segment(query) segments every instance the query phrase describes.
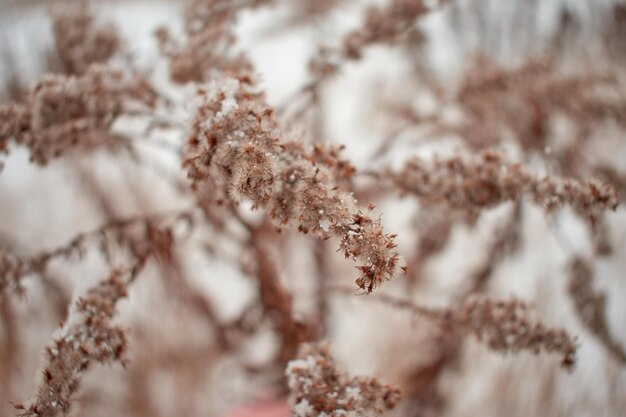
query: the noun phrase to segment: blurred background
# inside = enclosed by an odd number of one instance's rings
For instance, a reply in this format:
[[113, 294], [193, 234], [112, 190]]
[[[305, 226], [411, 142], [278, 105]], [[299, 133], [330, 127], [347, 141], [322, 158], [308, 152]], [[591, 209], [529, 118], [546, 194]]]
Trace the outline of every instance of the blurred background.
[[[236, 216], [206, 208], [190, 187], [180, 160], [193, 115], [192, 100], [197, 83], [173, 83], [169, 63], [154, 33], [161, 26], [182, 43], [185, 38], [185, 1], [89, 1], [95, 27], [114, 26], [121, 44], [107, 64], [146, 78], [168, 102], [159, 118], [173, 121], [164, 129], [147, 129], [152, 121], [132, 114], [115, 122], [130, 145], [69, 153], [40, 166], [32, 163], [28, 148], [15, 144], [0, 156], [0, 249], [23, 259], [64, 247], [81, 233], [88, 233], [79, 246], [23, 277], [24, 296], [2, 293], [0, 336], [0, 417], [16, 414], [11, 403], [27, 402], [37, 390], [45, 358], [41, 351], [60, 330], [77, 299], [108, 274], [112, 260], [126, 260], [123, 243], [144, 235], [143, 225], [102, 230], [115, 219], [153, 218], [166, 225], [175, 243], [147, 265], [120, 305], [116, 320], [128, 331], [127, 365], [95, 366], [85, 374], [72, 415], [168, 416], [289, 415], [283, 367], [293, 354], [286, 346], [285, 322], [316, 324], [314, 339], [328, 339], [340, 365], [351, 373], [375, 375], [402, 388], [403, 399], [393, 416], [626, 416], [626, 214], [622, 204], [591, 222], [568, 207], [549, 213], [527, 198], [468, 213], [424, 201], [393, 189], [374, 174], [400, 169], [410, 157], [476, 156], [484, 149], [498, 149], [542, 175], [608, 182], [625, 195], [626, 168], [626, 2], [609, 0], [451, 0], [420, 17], [394, 42], [369, 46], [360, 60], [349, 61], [311, 97], [297, 95], [311, 79], [310, 62], [323, 47], [337, 47], [347, 33], [362, 26], [369, 6], [386, 7], [387, 1], [335, 0], [281, 0], [236, 14], [234, 49], [250, 57], [269, 103], [276, 108], [285, 140], [344, 145], [342, 156], [357, 169], [348, 186], [361, 205], [374, 204], [386, 231], [398, 235], [399, 251], [409, 266], [409, 273], [382, 285], [382, 293], [441, 308], [475, 290], [496, 298], [518, 297], [528, 302], [542, 321], [575, 334], [579, 346], [575, 370], [563, 371], [554, 355], [498, 354], [476, 340], [451, 337], [428, 321], [368, 296], [328, 288], [353, 288], [354, 264], [336, 252], [336, 241], [322, 241], [286, 228], [279, 234], [266, 224], [266, 214], [243, 203], [234, 211], [246, 221], [237, 224]], [[53, 17], [84, 6], [84, 2], [0, 1], [0, 104], [27, 100], [31, 87], [46, 73], [69, 74], [55, 41]], [[263, 275], [268, 269], [292, 297], [289, 320], [263, 302]], [[586, 304], [572, 294], [572, 276], [580, 272], [584, 263], [592, 301]]]

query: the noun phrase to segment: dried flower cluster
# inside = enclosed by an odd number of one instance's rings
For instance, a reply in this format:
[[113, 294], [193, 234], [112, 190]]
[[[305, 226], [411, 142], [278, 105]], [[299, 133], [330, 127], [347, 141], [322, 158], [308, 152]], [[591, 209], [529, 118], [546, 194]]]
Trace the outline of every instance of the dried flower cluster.
[[85, 74], [78, 76], [46, 75], [33, 89], [24, 104], [10, 104], [0, 107], [0, 113], [3, 117], [3, 127], [0, 133], [0, 141], [6, 144], [12, 138], [18, 143], [27, 145], [31, 152], [31, 160], [44, 166], [50, 160], [74, 148], [88, 149], [100, 146], [109, 146], [121, 143], [121, 138], [112, 131], [113, 125], [118, 117], [131, 110], [133, 104], [151, 108], [155, 103], [155, 97], [149, 86], [140, 78], [129, 78], [122, 72], [102, 67], [92, 66]]
[[[9, 146], [12, 140], [24, 130], [28, 129], [28, 113], [20, 106], [12, 104], [7, 105], [0, 105], [0, 119], [2, 122], [0, 125], [0, 153], [7, 154], [9, 151]], [[2, 166], [0, 163], [0, 169]]]
[[221, 0], [192, 0], [185, 10], [185, 29], [187, 38], [184, 45], [179, 45], [166, 28], [162, 27], [157, 30], [156, 34], [163, 54], [169, 58], [170, 64], [170, 73], [173, 80], [178, 83], [201, 82], [209, 80], [214, 73], [239, 74], [246, 69], [251, 72], [250, 63], [246, 56], [241, 53], [233, 53], [236, 41], [232, 26], [239, 11], [245, 8], [257, 7], [270, 2], [269, 0], [243, 0], [239, 1]]
[[126, 274], [117, 270], [112, 272], [111, 276], [91, 290], [75, 304], [79, 322], [68, 324], [61, 337], [55, 339], [53, 343], [45, 349], [47, 363], [43, 371], [43, 380], [35, 399], [30, 405], [16, 407], [21, 410], [18, 415], [26, 417], [42, 416], [47, 417], [67, 415], [70, 410], [71, 401], [78, 389], [82, 375], [94, 363], [106, 364], [123, 360], [122, 356], [126, 348], [126, 337], [122, 328], [111, 323], [116, 311], [116, 305], [120, 299], [126, 296], [127, 285]]
[[96, 27], [94, 18], [86, 3], [81, 3], [72, 8], [59, 8], [53, 16], [53, 31], [59, 56], [67, 73], [80, 75], [86, 72], [91, 65], [105, 63], [116, 53], [120, 46], [120, 40], [117, 32], [113, 26], [107, 25]]
[[415, 21], [420, 17], [428, 14], [436, 8], [441, 6], [450, 0], [444, 0], [428, 4], [423, 0], [393, 0], [384, 6], [370, 6], [365, 13], [365, 18], [360, 27], [344, 35], [342, 47], [334, 49], [322, 47], [319, 52], [311, 61], [309, 65], [312, 73], [321, 79], [336, 73], [345, 61], [361, 60], [364, 51], [367, 47], [377, 44], [383, 44], [392, 45], [398, 42], [415, 25]]
[[543, 351], [562, 355], [562, 365], [570, 370], [575, 364], [577, 347], [575, 342], [565, 330], [547, 328], [543, 323], [529, 319], [526, 304], [516, 298], [509, 301], [496, 301], [482, 297], [469, 297], [461, 308], [451, 310], [450, 317], [446, 317], [452, 324], [476, 336], [480, 341], [484, 341], [490, 349], [500, 352], [515, 352], [523, 350], [528, 350], [536, 354]]
[[299, 358], [289, 362], [286, 371], [293, 404], [292, 417], [310, 417], [373, 416], [378, 416], [394, 408], [399, 401], [401, 394], [398, 388], [382, 383], [375, 378], [367, 377], [353, 377], [338, 369], [327, 345], [319, 342], [311, 344], [306, 344], [301, 347]]
[[[515, 298], [508, 300], [498, 300], [476, 294], [470, 294], [461, 301], [444, 308], [432, 308], [385, 294], [378, 294], [375, 300], [397, 308], [404, 309], [414, 314], [428, 319], [441, 326], [445, 331], [459, 335], [473, 335], [480, 341], [485, 343], [489, 349], [503, 353], [514, 353], [522, 351], [529, 351], [535, 354], [546, 353], [560, 354], [562, 358], [561, 363], [563, 367], [570, 370], [575, 367], [577, 346], [574, 338], [563, 329], [549, 327], [540, 321], [532, 318], [527, 304], [520, 300]], [[335, 288], [340, 292], [345, 292], [343, 288]]]
[[20, 292], [22, 287], [20, 281], [23, 269], [23, 263], [21, 259], [6, 251], [0, 249], [0, 293], [6, 289], [9, 289]]
[[231, 199], [251, 201], [255, 207], [267, 206], [271, 216], [279, 225], [294, 224], [304, 233], [311, 232], [322, 237], [337, 237], [345, 257], [364, 262], [359, 268], [363, 274], [355, 281], [360, 288], [369, 292], [398, 273], [401, 267], [398, 253], [394, 249], [393, 235], [384, 234], [379, 220], [371, 218], [358, 208], [352, 196], [339, 188], [334, 179], [332, 169], [343, 164], [325, 158], [321, 165], [305, 155], [301, 144], [281, 142], [278, 136], [277, 124], [269, 107], [241, 81], [230, 79], [211, 84], [208, 90], [202, 90], [189, 142], [189, 156], [186, 161], [191, 179], [197, 183], [207, 178], [220, 178]]
[[364, 48], [370, 45], [379, 43], [386, 44], [393, 44], [414, 25], [417, 18], [430, 12], [433, 8], [428, 5], [426, 1], [420, 0], [393, 0], [386, 6], [374, 6], [368, 9], [364, 23], [361, 27], [350, 33], [344, 38], [343, 53], [347, 58], [353, 60], [360, 59]]
[[416, 158], [409, 161], [400, 172], [391, 175], [395, 184], [405, 192], [416, 196], [427, 204], [437, 204], [444, 203], [456, 209], [466, 210], [472, 214], [484, 208], [489, 208], [507, 201], [517, 201], [525, 194], [530, 195], [534, 203], [550, 212], [569, 204], [578, 214], [591, 220], [598, 218], [605, 210], [615, 210], [618, 204], [617, 191], [608, 184], [597, 181], [580, 182], [575, 180], [548, 176], [541, 178], [521, 163], [511, 163], [500, 153], [492, 151], [484, 151], [480, 156], [472, 158], [454, 157], [447, 159], [436, 159], [432, 162]]
[[518, 67], [506, 68], [497, 65], [482, 56], [466, 74], [455, 98], [463, 110], [465, 118], [464, 122], [457, 132], [474, 148], [489, 147], [501, 142], [504, 133], [513, 132], [517, 140], [527, 149], [542, 152], [549, 146], [551, 123], [556, 115], [567, 117], [574, 127], [574, 144], [586, 140], [591, 130], [603, 122], [610, 121], [623, 124], [626, 119], [626, 102], [620, 97], [607, 96], [606, 89], [619, 89], [622, 83], [617, 76], [609, 72], [574, 74], [563, 73], [552, 61], [545, 59], [533, 59]]

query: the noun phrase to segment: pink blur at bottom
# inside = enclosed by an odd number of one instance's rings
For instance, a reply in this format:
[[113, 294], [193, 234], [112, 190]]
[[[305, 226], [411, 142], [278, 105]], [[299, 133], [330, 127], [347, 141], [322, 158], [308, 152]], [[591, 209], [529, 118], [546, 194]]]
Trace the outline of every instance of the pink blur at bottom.
[[248, 405], [234, 409], [222, 416], [224, 417], [288, 417], [290, 414], [291, 408], [285, 401], [273, 401], [271, 402], [265, 402]]

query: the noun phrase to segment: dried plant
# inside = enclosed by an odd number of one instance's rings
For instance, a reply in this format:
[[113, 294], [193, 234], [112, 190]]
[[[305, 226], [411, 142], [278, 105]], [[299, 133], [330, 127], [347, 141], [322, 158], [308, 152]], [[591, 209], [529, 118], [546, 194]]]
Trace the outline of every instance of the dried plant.
[[197, 183], [208, 177], [221, 179], [231, 199], [251, 201], [255, 207], [267, 206], [271, 216], [278, 225], [296, 224], [299, 231], [306, 233], [311, 232], [323, 238], [336, 237], [340, 240], [340, 248], [346, 257], [365, 263], [357, 268], [363, 273], [356, 280], [358, 287], [369, 293], [383, 282], [395, 276], [402, 267], [391, 235], [384, 233], [379, 220], [370, 217], [357, 207], [353, 197], [340, 189], [333, 179], [332, 172], [326, 165], [316, 164], [302, 152], [302, 147], [297, 144], [282, 143], [276, 135], [277, 123], [272, 116], [272, 109], [264, 104], [259, 97], [247, 89], [244, 82], [229, 78], [220, 84], [212, 84], [209, 90], [200, 90], [201, 101], [197, 109], [192, 128], [189, 155], [185, 163], [189, 168], [189, 177]]
[[62, 335], [46, 348], [47, 364], [43, 371], [43, 381], [38, 391], [36, 399], [28, 406], [16, 405], [20, 416], [52, 416], [67, 415], [70, 409], [72, 399], [79, 387], [81, 376], [94, 363], [105, 364], [123, 360], [122, 356], [127, 348], [126, 336], [122, 328], [111, 323], [116, 311], [116, 303], [127, 294], [128, 281], [135, 277], [117, 270], [112, 272], [111, 276], [97, 286], [89, 290], [87, 294], [76, 303], [77, 313], [81, 316], [78, 322], [68, 324]]
[[53, 16], [53, 31], [59, 56], [67, 72], [71, 74], [84, 74], [92, 64], [103, 64], [116, 53], [120, 46], [120, 40], [117, 32], [113, 26], [95, 27], [94, 17], [90, 11], [87, 3], [80, 2], [77, 6], [70, 8], [63, 7], [58, 9]]
[[541, 178], [521, 163], [511, 163], [499, 152], [485, 151], [478, 157], [467, 159], [456, 157], [444, 160], [424, 161], [416, 158], [407, 162], [402, 171], [392, 174], [393, 181], [403, 191], [416, 196], [428, 204], [445, 203], [456, 209], [465, 210], [472, 214], [484, 208], [489, 208], [507, 201], [517, 201], [525, 194], [529, 194], [535, 204], [550, 212], [555, 210], [566, 204], [571, 206], [576, 212], [592, 221], [599, 217], [605, 210], [615, 210], [618, 204], [618, 195], [616, 190], [607, 184], [597, 181], [580, 182], [575, 180], [548, 176]]
[[344, 62], [361, 59], [364, 51], [367, 47], [377, 44], [393, 45], [409, 32], [418, 18], [428, 14], [436, 8], [442, 7], [448, 0], [437, 1], [429, 4], [422, 0], [391, 0], [387, 6], [372, 6], [368, 8], [361, 26], [345, 35], [341, 47], [335, 49], [321, 48], [318, 55], [311, 60], [310, 65], [313, 74], [323, 78], [336, 73]]
[[0, 250], [0, 291], [10, 288], [18, 293], [22, 290], [22, 286], [20, 280], [24, 266], [22, 260], [8, 252]]
[[[503, 353], [513, 353], [526, 350], [536, 354], [544, 352], [561, 355], [561, 365], [565, 368], [571, 370], [575, 366], [577, 345], [574, 338], [563, 329], [548, 327], [539, 320], [533, 319], [527, 304], [518, 299], [504, 300], [496, 300], [474, 294], [466, 297], [463, 301], [446, 308], [435, 308], [427, 307], [395, 297], [383, 294], [378, 296], [377, 300], [394, 307], [407, 310], [414, 314], [428, 319], [443, 327], [445, 331], [462, 335], [471, 335], [488, 346], [492, 350]], [[346, 293], [345, 288], [332, 288], [336, 291]]]
[[550, 353], [557, 353], [562, 355], [562, 365], [567, 368], [571, 368], [575, 363], [576, 343], [563, 329], [549, 329], [540, 322], [527, 319], [527, 308], [525, 304], [517, 300], [495, 302], [489, 299], [475, 298], [469, 298], [462, 307], [451, 312], [451, 318], [447, 318], [454, 326], [458, 326], [475, 335], [479, 340], [483, 341], [493, 350], [504, 352], [513, 352], [521, 350], [528, 350], [535, 353], [543, 351]]
[[298, 358], [288, 363], [286, 371], [289, 387], [294, 404], [292, 414], [295, 417], [331, 416], [336, 417], [347, 415], [379, 415], [394, 408], [400, 398], [400, 389], [384, 384], [374, 378], [366, 377], [353, 377], [343, 372], [338, 369], [327, 345], [320, 343], [303, 345]]
[[[361, 28], [351, 32], [344, 38], [343, 51], [344, 56], [350, 59], [357, 59], [361, 58], [362, 52], [366, 46], [378, 43], [387, 44], [393, 44], [413, 26], [416, 19], [421, 16], [429, 13], [434, 7], [428, 4], [424, 1], [406, 0], [395, 0], [385, 7], [372, 7], [367, 10], [365, 21]], [[440, 8], [447, 0], [434, 2]]]
[[185, 29], [187, 37], [185, 45], [179, 46], [165, 27], [159, 28], [156, 33], [162, 52], [170, 59], [170, 71], [172, 79], [176, 82], [181, 83], [206, 81], [215, 73], [228, 73], [232, 72], [238, 74], [247, 69], [251, 72], [250, 63], [245, 55], [232, 53], [236, 40], [232, 27], [238, 11], [246, 8], [260, 6], [271, 1], [267, 0], [248, 0], [238, 1], [216, 0], [194, 0], [187, 6], [185, 14]]
[[[591, 60], [579, 50], [585, 21], [564, 14], [543, 48], [520, 55], [513, 64], [498, 61], [491, 44], [468, 52], [440, 46], [443, 37], [426, 20], [462, 26], [462, 18], [489, 22], [487, 0], [470, 2], [395, 0], [367, 7], [359, 24], [344, 31], [341, 13], [359, 9], [356, 3], [338, 1], [192, 0], [167, 5], [180, 11], [182, 33], [165, 26], [154, 28], [153, 62], [139, 64], [133, 39], [124, 39], [115, 28], [132, 14], [119, 13], [111, 24], [100, 20], [101, 3], [56, 4], [51, 13], [53, 52], [30, 90], [13, 82], [22, 76], [7, 75], [15, 100], [0, 104], [0, 152], [4, 168], [0, 179], [0, 415], [48, 416], [121, 414], [135, 417], [244, 415], [246, 403], [259, 416], [265, 401], [296, 417], [361, 416], [463, 416], [475, 413], [470, 397], [491, 394], [476, 413], [522, 415], [533, 408], [512, 408], [539, 385], [543, 393], [528, 403], [547, 414], [572, 414], [572, 410], [607, 410], [606, 415], [621, 415], [624, 341], [619, 329], [620, 293], [595, 289], [594, 274], [621, 268], [624, 217], [619, 192], [626, 188], [621, 139], [626, 129], [623, 77], [619, 70], [623, 7], [605, 7], [606, 27], [583, 32], [606, 47]], [[316, 33], [304, 60], [286, 50], [274, 56], [246, 46], [267, 42], [282, 49], [281, 36], [306, 36]], [[381, 370], [381, 377], [353, 376], [341, 370], [330, 352], [330, 341], [352, 365]], [[261, 70], [289, 72], [308, 63], [304, 84], [291, 86], [289, 79], [264, 78]], [[435, 64], [449, 52], [465, 63], [451, 76], [440, 73]], [[526, 367], [526, 361], [544, 361], [557, 356], [566, 372], [556, 377], [548, 366]], [[395, 48], [388, 63], [371, 63], [367, 49]], [[606, 397], [589, 394], [588, 374], [602, 382]], [[340, 254], [357, 264], [356, 292]], [[567, 285], [558, 280], [563, 258], [570, 259]], [[533, 385], [542, 368], [549, 369], [550, 379]], [[4, 49], [12, 72], [22, 68]], [[384, 78], [387, 65], [402, 75]], [[534, 5], [525, 5], [523, 18], [533, 15]], [[592, 362], [606, 358], [621, 368]], [[588, 331], [574, 334], [578, 322]], [[354, 121], [350, 130], [337, 126]], [[93, 277], [109, 277], [95, 285]]]
[[606, 347], [612, 355], [624, 364], [626, 361], [626, 353], [623, 346], [613, 336], [608, 324], [606, 314], [606, 295], [596, 291], [593, 287], [593, 273], [588, 263], [579, 258], [572, 260], [569, 266], [570, 277], [568, 285], [568, 291], [572, 298], [579, 317], [584, 324]]
[[593, 128], [608, 121], [623, 123], [626, 115], [626, 104], [621, 97], [612, 97], [602, 92], [608, 89], [622, 89], [620, 78], [610, 72], [571, 74], [565, 73], [557, 67], [555, 63], [545, 59], [534, 59], [517, 68], [502, 68], [483, 57], [479, 57], [474, 65], [467, 73], [457, 93], [457, 99], [464, 111], [467, 120], [458, 131], [468, 142], [471, 146], [482, 148], [492, 146], [499, 143], [506, 129], [512, 131], [525, 148], [537, 150], [541, 152], [552, 147], [549, 141], [552, 118], [557, 115], [566, 117], [574, 124], [574, 144], [586, 140]]
[[148, 108], [154, 106], [155, 96], [144, 80], [137, 78], [130, 78], [121, 72], [102, 67], [94, 66], [81, 76], [47, 75], [33, 88], [25, 104], [8, 104], [0, 109], [3, 115], [7, 116], [1, 137], [5, 142], [12, 136], [16, 142], [27, 145], [31, 152], [31, 160], [44, 166], [50, 160], [74, 148], [88, 149], [100, 146], [112, 146], [123, 143], [123, 139], [112, 130], [116, 119], [126, 112], [131, 112], [130, 102], [138, 103]]

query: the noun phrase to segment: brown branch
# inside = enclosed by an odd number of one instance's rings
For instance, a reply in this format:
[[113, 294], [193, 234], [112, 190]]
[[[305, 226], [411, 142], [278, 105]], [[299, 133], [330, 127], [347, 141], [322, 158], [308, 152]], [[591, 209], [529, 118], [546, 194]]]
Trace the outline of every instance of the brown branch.
[[250, 246], [253, 252], [257, 268], [256, 273], [259, 283], [259, 292], [261, 303], [266, 312], [275, 324], [282, 339], [279, 356], [279, 360], [284, 364], [295, 357], [301, 344], [314, 339], [317, 331], [313, 325], [295, 319], [293, 308], [293, 297], [280, 281], [279, 275], [267, 246], [271, 239], [272, 226], [265, 222], [257, 226], [249, 226], [250, 238]]
[[626, 365], [626, 352], [621, 344], [612, 334], [606, 314], [606, 295], [593, 289], [593, 272], [590, 265], [582, 259], [578, 257], [572, 260], [569, 266], [569, 280], [567, 288], [573, 302], [579, 318], [585, 326], [604, 346], [620, 363]]

